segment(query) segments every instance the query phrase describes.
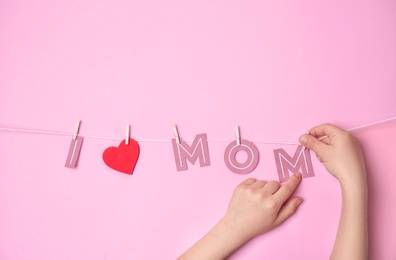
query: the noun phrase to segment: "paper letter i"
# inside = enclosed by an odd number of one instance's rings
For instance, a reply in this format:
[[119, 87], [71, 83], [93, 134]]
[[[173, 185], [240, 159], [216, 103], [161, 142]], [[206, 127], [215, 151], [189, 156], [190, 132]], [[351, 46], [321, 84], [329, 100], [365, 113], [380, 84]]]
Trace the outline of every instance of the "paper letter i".
[[75, 168], [78, 160], [82, 145], [83, 139], [83, 137], [79, 136], [77, 136], [76, 139], [72, 139], [69, 150], [67, 158], [65, 165], [65, 167], [71, 168]]

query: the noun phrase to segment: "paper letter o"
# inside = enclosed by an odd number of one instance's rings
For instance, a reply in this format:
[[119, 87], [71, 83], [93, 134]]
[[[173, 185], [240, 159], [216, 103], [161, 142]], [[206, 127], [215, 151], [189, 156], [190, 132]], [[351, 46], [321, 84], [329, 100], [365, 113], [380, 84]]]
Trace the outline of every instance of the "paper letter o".
[[[241, 145], [237, 145], [236, 141], [231, 142], [226, 148], [224, 155], [224, 160], [226, 165], [228, 169], [235, 173], [240, 174], [247, 174], [253, 171], [256, 167], [258, 163], [259, 159], [259, 153], [257, 148], [252, 142], [242, 139], [241, 140]], [[235, 155], [239, 152], [244, 152], [247, 154], [247, 158], [245, 162], [238, 162]]]

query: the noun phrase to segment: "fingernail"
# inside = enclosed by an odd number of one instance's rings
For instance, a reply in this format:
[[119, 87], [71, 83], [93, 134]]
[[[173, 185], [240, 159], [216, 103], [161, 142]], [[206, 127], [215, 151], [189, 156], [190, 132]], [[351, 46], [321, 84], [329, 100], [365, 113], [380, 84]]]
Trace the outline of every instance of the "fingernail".
[[303, 201], [302, 199], [298, 199], [296, 203], [298, 207]]
[[299, 140], [301, 144], [305, 145], [308, 139], [306, 135], [302, 135]]
[[302, 177], [301, 173], [298, 172], [294, 174], [296, 177], [301, 178]]

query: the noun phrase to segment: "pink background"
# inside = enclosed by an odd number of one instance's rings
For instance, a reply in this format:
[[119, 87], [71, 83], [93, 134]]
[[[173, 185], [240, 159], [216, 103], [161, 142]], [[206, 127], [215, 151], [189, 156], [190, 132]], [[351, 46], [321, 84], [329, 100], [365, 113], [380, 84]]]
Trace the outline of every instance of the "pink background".
[[[124, 139], [125, 124], [132, 124], [132, 136], [138, 140], [167, 140], [163, 142], [141, 142], [141, 155], [133, 176], [113, 171], [104, 164], [100, 156], [107, 147], [118, 145], [119, 141], [85, 138], [77, 169], [64, 168], [71, 137], [63, 136], [0, 132], [0, 259], [174, 259], [206, 233], [224, 213], [234, 187], [247, 177], [270, 180], [277, 178], [273, 149], [283, 148], [294, 155], [295, 146], [256, 144], [261, 155], [257, 169], [246, 177], [229, 172], [223, 161], [224, 149], [234, 139], [234, 125], [240, 125], [243, 138], [249, 140], [294, 141], [310, 127], [327, 122], [349, 128], [396, 115], [396, 2], [388, 0], [372, 1], [124, 1], [120, 0], [28, 1], [1, 0], [0, 7], [0, 126], [66, 132], [72, 133], [76, 119], [82, 119], [81, 135], [98, 135]], [[332, 249], [340, 211], [340, 187], [312, 154], [316, 177], [304, 179], [298, 191], [304, 202], [296, 215], [279, 228], [251, 241], [230, 259], [327, 259]], [[394, 205], [396, 176], [395, 154], [396, 140], [396, 121], [353, 132], [361, 139], [367, 159], [370, 191], [369, 218], [371, 259], [395, 259], [396, 209]], [[197, 133], [207, 133], [212, 166], [207, 167], [191, 166], [187, 172], [176, 172], [170, 139], [174, 122], [178, 124], [181, 136], [190, 141]]]

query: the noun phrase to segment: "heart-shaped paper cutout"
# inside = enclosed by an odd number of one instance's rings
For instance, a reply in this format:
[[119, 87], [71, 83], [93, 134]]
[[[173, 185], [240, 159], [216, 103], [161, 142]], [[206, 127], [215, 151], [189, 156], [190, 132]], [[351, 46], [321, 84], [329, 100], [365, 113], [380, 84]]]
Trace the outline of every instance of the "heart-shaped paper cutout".
[[110, 147], [106, 149], [103, 153], [103, 160], [107, 166], [117, 171], [132, 175], [137, 162], [139, 157], [140, 149], [139, 144], [134, 140], [130, 138], [127, 146], [124, 139], [118, 147]]

